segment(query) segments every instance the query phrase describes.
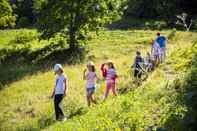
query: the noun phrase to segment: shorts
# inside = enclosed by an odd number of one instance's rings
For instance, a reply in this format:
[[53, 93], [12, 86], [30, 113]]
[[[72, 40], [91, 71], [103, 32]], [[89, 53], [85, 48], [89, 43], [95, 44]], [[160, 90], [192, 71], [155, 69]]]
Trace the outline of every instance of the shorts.
[[93, 94], [95, 91], [95, 87], [90, 87], [92, 88], [87, 88], [86, 90], [88, 95], [89, 94]]
[[142, 74], [141, 70], [140, 72], [139, 69], [137, 71], [135, 68], [134, 73], [134, 77], [137, 78], [141, 78]]

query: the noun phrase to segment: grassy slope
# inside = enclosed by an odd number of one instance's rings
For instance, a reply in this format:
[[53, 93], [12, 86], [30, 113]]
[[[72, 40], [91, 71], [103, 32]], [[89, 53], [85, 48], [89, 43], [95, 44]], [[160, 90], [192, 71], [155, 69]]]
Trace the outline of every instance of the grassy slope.
[[[85, 65], [68, 66], [64, 65], [65, 71], [69, 78], [69, 91], [68, 95], [64, 101], [63, 106], [66, 114], [72, 118], [64, 124], [59, 123], [54, 124], [53, 110], [52, 101], [48, 99], [54, 82], [54, 75], [52, 71], [40, 72], [34, 75], [24, 77], [22, 80], [14, 82], [6, 86], [6, 88], [0, 91], [1, 102], [0, 103], [0, 130], [38, 130], [43, 129], [52, 124], [54, 125], [45, 130], [56, 130], [59, 128], [68, 128], [72, 129], [77, 127], [81, 129], [88, 127], [90, 129], [97, 127], [101, 129], [107, 127], [110, 123], [114, 123], [111, 128], [115, 127], [128, 128], [129, 124], [133, 128], [141, 129], [147, 126], [154, 125], [154, 123], [158, 123], [158, 119], [152, 117], [153, 112], [158, 112], [157, 115], [161, 115], [168, 111], [168, 104], [166, 107], [165, 103], [168, 99], [168, 97], [163, 97], [165, 93], [162, 88], [167, 83], [162, 80], [166, 80], [165, 71], [159, 70], [152, 74], [148, 81], [144, 85], [145, 88], [140, 88], [126, 95], [122, 95], [115, 99], [110, 99], [106, 102], [95, 107], [88, 109], [85, 102], [85, 95], [84, 82], [81, 78], [81, 73]], [[130, 85], [129, 70], [130, 65], [133, 60], [135, 49], [142, 49], [144, 52], [148, 49], [149, 45], [146, 41], [154, 38], [155, 32], [151, 31], [141, 31], [103, 31], [99, 37], [94, 36], [94, 39], [89, 42], [89, 46], [90, 50], [89, 55], [95, 59], [98, 68], [100, 62], [107, 58], [111, 58], [116, 63], [118, 72], [121, 76], [118, 84], [118, 88], [122, 88]], [[186, 34], [182, 33], [178, 33], [181, 35], [176, 37], [181, 43], [191, 43], [187, 40], [193, 39], [193, 37], [189, 35], [188, 39], [179, 40], [181, 38]], [[102, 98], [104, 88], [97, 90], [97, 97]], [[167, 30], [164, 34], [170, 34]], [[98, 126], [97, 122], [101, 123]], [[115, 108], [111, 108], [112, 105]]]
[[[38, 129], [43, 128], [49, 124], [53, 123], [53, 105], [52, 101], [47, 98], [50, 94], [54, 83], [54, 75], [52, 71], [48, 71], [44, 73], [40, 72], [31, 76], [27, 76], [20, 80], [12, 83], [4, 87], [4, 88], [0, 93], [1, 98], [0, 107], [1, 112], [0, 119], [1, 123], [0, 126], [2, 130], [6, 129], [11, 130], [16, 129], [17, 126], [19, 130], [26, 129]], [[121, 31], [106, 31], [100, 33], [99, 37], [94, 36], [95, 38], [91, 41], [89, 43], [90, 52], [89, 55], [94, 57], [98, 68], [101, 63], [100, 62], [105, 60], [107, 56], [116, 62], [118, 72], [121, 76], [119, 86], [123, 86], [122, 79], [127, 80], [129, 79], [128, 73], [130, 65], [133, 61], [134, 53], [137, 48], [144, 48], [149, 47], [149, 43], [144, 43], [151, 38], [154, 38], [155, 32], [149, 31], [129, 31], [125, 32]], [[72, 117], [73, 115], [83, 113], [87, 111], [85, 100], [85, 94], [84, 81], [82, 81], [82, 72], [84, 65], [69, 66], [65, 65], [65, 71], [69, 78], [69, 92], [63, 104], [66, 114]], [[100, 89], [102, 90], [97, 91], [98, 96], [100, 99], [103, 95], [104, 88]]]
[[[183, 130], [184, 125], [180, 122], [177, 121], [183, 118], [187, 113], [188, 109], [184, 103], [180, 103], [180, 99], [183, 99], [183, 94], [175, 89], [173, 80], [177, 77], [186, 73], [190, 68], [191, 58], [193, 55], [191, 48], [193, 42], [196, 38], [196, 34], [186, 33], [177, 33], [177, 35], [171, 43], [171, 54], [165, 64], [161, 65], [159, 69], [157, 69], [141, 87], [125, 95], [121, 95], [115, 99], [111, 99], [105, 103], [98, 106], [92, 108], [86, 115], [82, 116], [78, 116], [73, 119], [68, 121], [63, 124], [62, 123], [58, 123], [46, 129], [47, 131], [60, 130], [64, 129], [71, 130], [75, 129], [80, 130], [107, 130], [105, 129], [112, 130], [147, 130], [145, 129], [152, 130], [156, 129], [171, 130]], [[174, 120], [169, 121], [172, 117]], [[168, 126], [164, 126], [167, 122]]]

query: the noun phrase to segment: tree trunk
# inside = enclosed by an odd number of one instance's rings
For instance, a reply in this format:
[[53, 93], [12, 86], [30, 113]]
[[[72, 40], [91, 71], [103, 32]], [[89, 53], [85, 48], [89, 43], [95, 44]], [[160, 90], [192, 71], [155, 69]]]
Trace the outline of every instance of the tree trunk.
[[75, 49], [77, 46], [76, 33], [76, 32], [72, 30], [74, 29], [71, 29], [69, 35], [69, 43], [70, 49]]
[[75, 16], [72, 12], [70, 15], [70, 20], [69, 35], [69, 42], [68, 40], [69, 44], [71, 50], [76, 48], [77, 47], [76, 32], [75, 26], [75, 22], [74, 18], [75, 20]]

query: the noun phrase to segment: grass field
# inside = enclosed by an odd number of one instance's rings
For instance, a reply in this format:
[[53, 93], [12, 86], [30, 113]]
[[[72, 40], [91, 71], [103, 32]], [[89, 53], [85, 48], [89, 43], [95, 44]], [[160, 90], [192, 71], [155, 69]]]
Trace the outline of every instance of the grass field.
[[[64, 123], [55, 122], [54, 119], [53, 100], [49, 99], [54, 83], [55, 76], [52, 70], [48, 68], [36, 71], [28, 65], [18, 65], [13, 68], [13, 65], [6, 65], [9, 69], [11, 73], [6, 73], [8, 68], [0, 68], [1, 79], [5, 81], [9, 81], [6, 85], [2, 85], [0, 92], [0, 130], [3, 131], [23, 131], [52, 130], [110, 130], [141, 130], [163, 128], [170, 116], [175, 114], [184, 116], [187, 111], [187, 107], [183, 105], [176, 107], [179, 94], [174, 88], [170, 88], [173, 84], [173, 80], [177, 78], [180, 74], [185, 74], [187, 65], [191, 62], [191, 58], [193, 54], [191, 50], [192, 43], [196, 40], [196, 33], [192, 33], [176, 32], [176, 34], [169, 42], [169, 57], [165, 64], [161, 65], [155, 72], [151, 74], [146, 82], [144, 82], [142, 86], [136, 89], [131, 82], [131, 72], [130, 67], [133, 62], [136, 50], [141, 50], [143, 54], [150, 50], [150, 41], [155, 38], [156, 31], [146, 30], [131, 30], [125, 31], [116, 30], [112, 31], [101, 31], [99, 36], [92, 34], [93, 39], [89, 41], [87, 46], [89, 50], [88, 57], [96, 63], [97, 71], [100, 76], [99, 65], [107, 59], [112, 59], [116, 66], [119, 76], [117, 87], [120, 90], [127, 87], [133, 89], [130, 92], [121, 94], [115, 98], [110, 97], [106, 102], [102, 103], [101, 102], [104, 93], [105, 85], [103, 82], [101, 88], [96, 89], [96, 96], [100, 104], [89, 108], [86, 104], [85, 95], [85, 83], [82, 79], [82, 72], [85, 66], [85, 62], [77, 65], [64, 65], [65, 72], [69, 79], [69, 85], [68, 94], [63, 103], [63, 108], [65, 113], [70, 119]], [[16, 33], [24, 30], [15, 31], [0, 31], [0, 48], [7, 48], [7, 43], [14, 39]], [[36, 41], [31, 48], [39, 48], [46, 44], [39, 43]], [[162, 31], [162, 35], [169, 36], [173, 31], [169, 30], [167, 31]], [[187, 48], [190, 52], [182, 54]], [[30, 73], [24, 73], [21, 76], [21, 72], [32, 72]], [[10, 81], [13, 77], [18, 78]]]

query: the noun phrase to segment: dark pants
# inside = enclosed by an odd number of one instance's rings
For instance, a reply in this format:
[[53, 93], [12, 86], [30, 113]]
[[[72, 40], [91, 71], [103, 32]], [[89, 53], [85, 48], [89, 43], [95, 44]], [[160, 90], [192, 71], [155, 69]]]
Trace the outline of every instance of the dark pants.
[[139, 71], [139, 68], [137, 71], [135, 68], [134, 73], [134, 77], [137, 78], [141, 79], [142, 72]]
[[63, 99], [63, 94], [57, 94], [56, 96], [55, 94], [54, 103], [55, 109], [56, 119], [59, 120], [63, 118], [64, 116], [64, 114], [60, 106], [60, 104]]

